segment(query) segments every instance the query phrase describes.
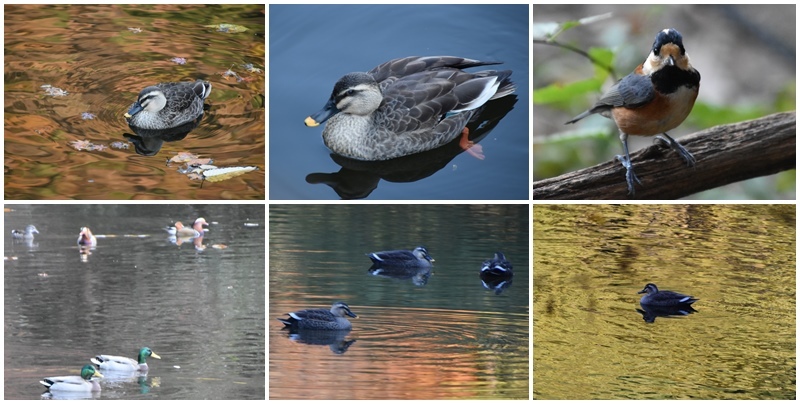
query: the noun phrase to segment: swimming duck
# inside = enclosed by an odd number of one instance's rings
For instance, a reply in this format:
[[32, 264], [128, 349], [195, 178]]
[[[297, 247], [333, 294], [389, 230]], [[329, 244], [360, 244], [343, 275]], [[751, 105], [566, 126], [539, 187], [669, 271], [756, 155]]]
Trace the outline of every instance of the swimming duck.
[[510, 80], [511, 71], [488, 70], [471, 73], [460, 69], [503, 63], [481, 61], [452, 56], [401, 57], [384, 63], [365, 73], [350, 73], [341, 78], [335, 85], [330, 98], [322, 109], [305, 119], [306, 126], [314, 127], [328, 120], [322, 135], [325, 145], [335, 153], [353, 159], [370, 161], [385, 160], [430, 150], [446, 144], [461, 134], [470, 118], [485, 102], [512, 94], [516, 87]]
[[667, 306], [682, 305], [690, 305], [699, 300], [687, 295], [670, 291], [659, 291], [656, 285], [652, 283], [648, 283], [638, 294], [645, 294], [639, 302], [643, 305]]
[[82, 227], [77, 242], [79, 245], [90, 246], [95, 246], [97, 242], [96, 237], [92, 235], [91, 230], [87, 227]]
[[40, 383], [46, 387], [51, 391], [70, 392], [100, 392], [101, 388], [98, 382], [92, 379], [93, 376], [102, 377], [104, 376], [91, 365], [86, 365], [82, 368], [80, 376], [71, 376], [49, 377], [40, 380]]
[[96, 364], [102, 370], [110, 372], [147, 372], [148, 368], [148, 364], [146, 362], [147, 357], [152, 357], [158, 359], [162, 358], [147, 347], [142, 347], [138, 355], [138, 360], [126, 357], [109, 355], [100, 355], [90, 359], [92, 363]]
[[[176, 231], [178, 237], [187, 238], [195, 238], [203, 236], [207, 229], [203, 229], [203, 225], [208, 225], [204, 218], [200, 217], [195, 220], [191, 228], [183, 227]], [[177, 229], [177, 222], [176, 227]]]
[[24, 231], [20, 230], [13, 229], [11, 230], [12, 238], [17, 239], [21, 239], [32, 240], [34, 237], [34, 233], [39, 234], [39, 232], [34, 225], [28, 225]]
[[429, 255], [427, 249], [423, 246], [417, 246], [413, 251], [403, 250], [398, 250], [375, 252], [367, 254], [372, 261], [374, 266], [380, 267], [384, 266], [405, 267], [430, 267], [435, 260]]
[[291, 329], [340, 330], [351, 330], [351, 323], [343, 316], [347, 315], [353, 318], [358, 318], [358, 316], [352, 312], [347, 304], [343, 302], [335, 302], [330, 309], [307, 309], [289, 313], [286, 314], [290, 317], [286, 319], [278, 319], [287, 327]]
[[185, 227], [184, 226], [181, 222], [174, 222], [176, 223], [172, 226], [168, 226], [163, 229], [169, 234], [173, 236], [177, 235], [177, 231]]
[[481, 273], [490, 273], [500, 275], [505, 275], [513, 273], [513, 268], [510, 262], [507, 260], [502, 252], [496, 252], [493, 258], [488, 260], [484, 261], [483, 265], [481, 269]]
[[145, 129], [170, 129], [194, 120], [203, 114], [203, 101], [209, 96], [212, 86], [208, 81], [198, 80], [194, 82], [173, 82], [161, 83], [147, 87], [140, 92], [137, 101], [132, 104], [125, 116], [129, 125]]

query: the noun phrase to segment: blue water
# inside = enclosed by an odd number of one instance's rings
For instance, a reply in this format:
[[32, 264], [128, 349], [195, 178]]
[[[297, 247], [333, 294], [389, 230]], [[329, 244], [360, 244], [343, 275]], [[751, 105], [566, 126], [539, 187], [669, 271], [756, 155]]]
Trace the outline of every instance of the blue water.
[[342, 168], [332, 160], [321, 139], [322, 127], [308, 128], [302, 123], [305, 117], [319, 110], [326, 102], [336, 81], [344, 74], [355, 71], [366, 71], [388, 60], [409, 56], [448, 55], [505, 62], [497, 68], [512, 70], [518, 99], [514, 107], [488, 136], [481, 141], [487, 159], [479, 160], [466, 153], [457, 156], [432, 175], [414, 182], [392, 182], [380, 180], [368, 195], [369, 199], [528, 199], [529, 112], [528, 49], [528, 5], [369, 5], [327, 6], [271, 5], [269, 9], [270, 49], [270, 116], [269, 129], [270, 167], [270, 199], [339, 199], [338, 195], [327, 185], [307, 183], [306, 176], [312, 173], [335, 173]]

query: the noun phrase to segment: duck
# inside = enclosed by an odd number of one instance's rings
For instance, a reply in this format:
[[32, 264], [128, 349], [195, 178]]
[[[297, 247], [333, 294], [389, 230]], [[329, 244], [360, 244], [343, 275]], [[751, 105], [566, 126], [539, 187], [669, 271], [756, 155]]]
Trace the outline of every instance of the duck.
[[[465, 132], [466, 124], [476, 111], [489, 100], [501, 98], [514, 92], [516, 86], [510, 81], [511, 70], [467, 72], [461, 69], [503, 63], [477, 60], [451, 56], [412, 56], [388, 61], [367, 72], [349, 73], [338, 80], [329, 99], [322, 109], [304, 119], [307, 127], [315, 127], [327, 121], [322, 135], [325, 145], [336, 154], [353, 159], [367, 161], [388, 160], [437, 148], [446, 144]], [[462, 147], [468, 149], [471, 145], [462, 143]]]
[[164, 227], [164, 229], [169, 235], [173, 236], [177, 235], [178, 230], [183, 229], [184, 225], [180, 222], [174, 222], [176, 223], [172, 226], [170, 226]]
[[671, 291], [659, 291], [657, 286], [653, 283], [649, 283], [637, 294], [646, 294], [640, 299], [640, 304], [644, 305], [663, 306], [690, 305], [699, 300], [694, 297]]
[[303, 329], [308, 330], [350, 330], [352, 327], [351, 323], [344, 317], [347, 316], [354, 318], [359, 318], [354, 314], [346, 303], [340, 301], [333, 303], [330, 309], [308, 309], [287, 313], [290, 318], [284, 319], [277, 318], [284, 324], [285, 328], [289, 328], [295, 330]]
[[205, 219], [199, 216], [194, 222], [192, 226], [188, 228], [182, 225], [182, 223], [179, 229], [177, 225], [181, 223], [176, 221], [176, 236], [183, 238], [197, 238], [203, 236], [207, 229], [203, 229], [203, 225], [208, 225]]
[[34, 233], [39, 234], [39, 232], [34, 225], [28, 225], [24, 231], [20, 230], [13, 229], [11, 230], [12, 238], [16, 239], [20, 239], [31, 240], [34, 238]]
[[166, 82], [146, 87], [139, 93], [137, 101], [133, 103], [124, 115], [129, 125], [142, 129], [161, 130], [174, 128], [194, 120], [203, 115], [203, 101], [209, 96], [212, 86], [208, 81], [198, 80], [194, 82]]
[[50, 391], [69, 392], [100, 392], [101, 388], [98, 382], [92, 379], [94, 377], [104, 377], [93, 365], [85, 365], [81, 370], [80, 376], [69, 376], [47, 377], [39, 381]]
[[89, 246], [95, 246], [97, 243], [96, 237], [92, 234], [90, 229], [87, 227], [82, 227], [77, 241], [78, 245]]
[[146, 361], [148, 357], [159, 359], [162, 358], [147, 347], [144, 347], [140, 349], [138, 356], [138, 360], [122, 356], [104, 355], [98, 355], [95, 357], [90, 359], [99, 369], [110, 372], [148, 372], [148, 365]]
[[499, 275], [509, 275], [513, 273], [513, 267], [509, 261], [507, 260], [502, 252], [495, 252], [493, 259], [485, 260], [482, 267], [480, 271], [483, 275], [485, 273]]
[[372, 261], [374, 266], [383, 267], [383, 266], [396, 267], [430, 267], [435, 260], [429, 255], [427, 249], [423, 246], [419, 246], [411, 250], [397, 250], [374, 252], [366, 254]]

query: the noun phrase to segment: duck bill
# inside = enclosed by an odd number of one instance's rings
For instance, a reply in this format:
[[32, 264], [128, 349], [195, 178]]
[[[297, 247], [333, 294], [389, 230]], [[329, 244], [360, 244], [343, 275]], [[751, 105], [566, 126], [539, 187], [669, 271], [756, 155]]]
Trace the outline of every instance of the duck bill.
[[307, 117], [304, 122], [306, 126], [311, 127], [315, 127], [319, 125], [324, 122], [337, 113], [340, 112], [336, 106], [334, 100], [330, 99], [321, 110]]
[[360, 318], [357, 315], [348, 309], [346, 312], [347, 315], [353, 318]]
[[137, 102], [135, 102], [124, 115], [124, 117], [130, 119], [134, 115], [142, 111], [143, 107]]
[[636, 293], [639, 294], [647, 293], [647, 292], [646, 290], [642, 290]]
[[153, 352], [152, 351], [150, 356], [153, 358], [160, 359], [161, 359], [161, 357], [155, 353]]

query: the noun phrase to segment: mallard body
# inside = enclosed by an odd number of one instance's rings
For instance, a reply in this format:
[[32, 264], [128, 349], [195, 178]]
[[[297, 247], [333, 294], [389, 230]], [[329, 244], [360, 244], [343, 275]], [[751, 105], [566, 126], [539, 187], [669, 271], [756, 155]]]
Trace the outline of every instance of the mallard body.
[[648, 283], [638, 294], [645, 294], [640, 301], [641, 305], [660, 306], [690, 305], [699, 300], [694, 297], [671, 291], [659, 291], [656, 285], [652, 283]]
[[34, 238], [34, 234], [39, 234], [39, 232], [34, 225], [28, 225], [24, 231], [15, 229], [11, 230], [12, 238], [21, 240], [23, 239], [27, 240], [31, 240]]
[[509, 261], [507, 260], [502, 252], [496, 252], [493, 258], [488, 260], [484, 261], [483, 265], [481, 269], [481, 273], [488, 273], [496, 275], [508, 275], [513, 273], [513, 267]]
[[471, 73], [460, 69], [497, 64], [502, 62], [487, 62], [451, 56], [402, 57], [384, 63], [365, 73], [350, 73], [341, 78], [335, 85], [330, 98], [322, 110], [306, 118], [306, 126], [316, 126], [328, 120], [322, 135], [325, 145], [337, 154], [354, 159], [367, 161], [386, 160], [430, 150], [446, 144], [461, 134], [471, 116], [487, 101], [505, 96], [514, 92], [515, 86], [510, 80], [511, 71], [488, 70]]
[[138, 360], [126, 357], [110, 355], [98, 355], [90, 360], [102, 370], [109, 372], [147, 372], [149, 368], [146, 361], [148, 357], [152, 357], [158, 359], [162, 358], [147, 347], [144, 347], [139, 351]]
[[92, 379], [92, 377], [102, 377], [104, 376], [91, 365], [86, 365], [82, 368], [80, 376], [71, 376], [49, 377], [40, 380], [40, 383], [51, 391], [58, 392], [100, 392], [101, 388], [98, 382]]
[[347, 304], [343, 302], [337, 302], [332, 305], [330, 309], [308, 309], [287, 313], [290, 318], [284, 319], [278, 319], [287, 327], [292, 329], [321, 330], [349, 330], [352, 328], [351, 324], [345, 317], [359, 318], [352, 312]]
[[368, 253], [367, 255], [376, 267], [430, 267], [435, 260], [429, 255], [427, 249], [423, 246], [419, 246], [412, 250], [398, 250], [384, 251]]
[[201, 217], [196, 219], [191, 227], [187, 227], [182, 224], [182, 222], [176, 222], [173, 226], [164, 228], [170, 235], [179, 237], [184, 238], [194, 238], [203, 236], [207, 230], [203, 227], [208, 225], [204, 218]]
[[170, 129], [194, 120], [203, 114], [203, 102], [209, 96], [212, 86], [208, 81], [198, 80], [194, 82], [173, 82], [161, 83], [147, 87], [140, 92], [136, 102], [131, 105], [125, 116], [130, 126], [146, 129]]

